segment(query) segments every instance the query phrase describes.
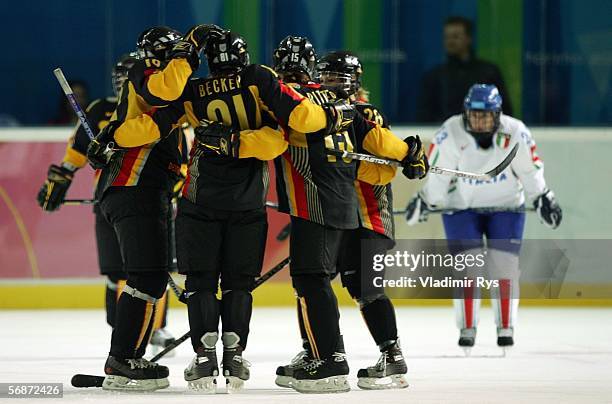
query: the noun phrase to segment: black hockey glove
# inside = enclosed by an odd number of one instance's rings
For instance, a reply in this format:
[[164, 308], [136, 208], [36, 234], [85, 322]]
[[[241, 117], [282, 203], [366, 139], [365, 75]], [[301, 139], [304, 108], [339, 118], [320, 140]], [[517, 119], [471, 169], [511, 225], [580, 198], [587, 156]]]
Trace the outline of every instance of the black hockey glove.
[[408, 225], [411, 226], [423, 222], [427, 221], [429, 213], [432, 209], [429, 205], [425, 202], [420, 193], [414, 197], [410, 200], [406, 208], [405, 217]]
[[194, 130], [195, 137], [198, 142], [198, 148], [207, 154], [214, 154], [232, 157], [239, 158], [240, 138], [240, 133], [232, 128], [219, 122], [205, 120], [201, 120], [200, 123]]
[[64, 167], [55, 165], [51, 165], [48, 170], [48, 174], [47, 179], [41, 188], [37, 196], [38, 205], [45, 211], [51, 212], [59, 209], [65, 198], [65, 196], [74, 176], [74, 171]]
[[408, 144], [408, 153], [401, 163], [403, 168], [402, 173], [409, 179], [420, 179], [424, 178], [429, 170], [429, 164], [428, 159], [425, 153], [418, 135], [416, 137], [410, 136], [403, 140]]
[[187, 60], [191, 67], [192, 71], [196, 71], [199, 67], [200, 63], [200, 57], [198, 49], [190, 42], [185, 40], [181, 40], [176, 43], [168, 53], [168, 60], [179, 58], [183, 58]]
[[542, 223], [553, 229], [558, 227], [562, 220], [562, 210], [556, 200], [554, 193], [550, 190], [545, 190], [544, 193], [537, 197], [534, 201], [534, 207]]
[[183, 36], [183, 40], [191, 43], [196, 49], [198, 53], [205, 47], [208, 38], [213, 35], [220, 35], [225, 32], [222, 28], [214, 24], [201, 24], [195, 26], [188, 30], [186, 34]]
[[114, 131], [121, 125], [121, 121], [112, 121], [89, 143], [86, 154], [89, 164], [95, 169], [101, 169], [107, 166], [116, 151], [114, 141]]
[[356, 113], [355, 107], [347, 102], [346, 100], [338, 99], [334, 101], [321, 105], [327, 116], [327, 125], [325, 129], [325, 134], [333, 134], [347, 129], [351, 125]]

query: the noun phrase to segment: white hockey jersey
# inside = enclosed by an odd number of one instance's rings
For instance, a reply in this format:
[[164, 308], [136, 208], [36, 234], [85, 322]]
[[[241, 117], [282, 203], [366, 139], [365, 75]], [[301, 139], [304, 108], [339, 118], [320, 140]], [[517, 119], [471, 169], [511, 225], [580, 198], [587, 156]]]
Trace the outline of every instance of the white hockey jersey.
[[487, 149], [480, 148], [474, 138], [464, 128], [462, 115], [458, 114], [448, 119], [436, 134], [429, 149], [428, 156], [430, 165], [473, 172], [482, 173], [492, 169], [504, 159], [515, 144], [520, 144], [516, 157], [503, 172], [490, 181], [480, 181], [464, 178], [457, 178], [441, 175], [429, 175], [423, 188], [421, 194], [425, 202], [438, 208], [463, 209], [485, 207], [518, 207], [525, 203], [525, 192], [530, 201], [543, 193], [546, 188], [543, 165], [536, 152], [536, 145], [529, 131], [522, 121], [502, 114], [499, 128], [493, 136], [493, 145]]

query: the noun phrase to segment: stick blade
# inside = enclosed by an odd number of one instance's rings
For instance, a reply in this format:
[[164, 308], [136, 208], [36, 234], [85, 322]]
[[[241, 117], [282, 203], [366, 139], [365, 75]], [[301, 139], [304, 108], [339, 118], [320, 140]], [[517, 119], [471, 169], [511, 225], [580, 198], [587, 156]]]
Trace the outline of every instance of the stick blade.
[[497, 166], [485, 174], [491, 178], [492, 178], [498, 175], [505, 170], [515, 157], [518, 151], [518, 147], [519, 147], [518, 143], [514, 145], [514, 146], [510, 152], [502, 162]]
[[102, 387], [105, 378], [102, 376], [89, 375], [81, 374], [77, 374], [72, 377], [71, 382], [72, 387], [80, 388], [97, 387]]

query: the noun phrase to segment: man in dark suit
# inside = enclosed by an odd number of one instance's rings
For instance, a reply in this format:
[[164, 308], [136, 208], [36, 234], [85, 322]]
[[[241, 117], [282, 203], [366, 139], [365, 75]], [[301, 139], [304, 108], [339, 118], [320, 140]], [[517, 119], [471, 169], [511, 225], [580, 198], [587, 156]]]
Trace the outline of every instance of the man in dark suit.
[[496, 65], [476, 58], [472, 45], [472, 37], [473, 25], [471, 21], [463, 17], [449, 17], [444, 24], [444, 45], [447, 55], [447, 62], [426, 72], [422, 80], [420, 94], [417, 102], [416, 121], [426, 123], [439, 123], [451, 116], [462, 112], [463, 99], [469, 88], [476, 83], [494, 84], [498, 89], [503, 99], [503, 113], [509, 115], [513, 114], [508, 94], [500, 70]]

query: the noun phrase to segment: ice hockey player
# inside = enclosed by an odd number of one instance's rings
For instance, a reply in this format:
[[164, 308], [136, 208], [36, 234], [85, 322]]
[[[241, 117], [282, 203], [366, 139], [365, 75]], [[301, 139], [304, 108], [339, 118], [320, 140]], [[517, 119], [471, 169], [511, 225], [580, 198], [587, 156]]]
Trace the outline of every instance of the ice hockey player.
[[[126, 145], [121, 139], [129, 139], [131, 146], [166, 138], [177, 123], [185, 119], [195, 128], [196, 142], [191, 157], [182, 199], [179, 204], [177, 222], [178, 270], [187, 275], [188, 308], [192, 342], [196, 357], [185, 371], [185, 378], [190, 389], [210, 393], [216, 391], [216, 377], [219, 373], [216, 351], [220, 318], [222, 323], [223, 375], [230, 391], [239, 389], [249, 377], [248, 363], [241, 356], [247, 345], [252, 305], [251, 289], [261, 270], [267, 232], [265, 201], [268, 183], [267, 161], [286, 150], [287, 144], [270, 113], [283, 124], [303, 130], [333, 132], [353, 114], [350, 107], [327, 105], [322, 108], [278, 81], [276, 74], [266, 66], [249, 64], [247, 45], [243, 38], [229, 31], [209, 39], [204, 50], [211, 75], [208, 79], [191, 79], [181, 99], [151, 114], [127, 121], [114, 132], [114, 139], [120, 146]], [[216, 296], [220, 280], [221, 301]], [[138, 139], [133, 133], [146, 133]]]
[[[48, 178], [38, 194], [38, 204], [46, 211], [54, 211], [59, 209], [65, 198], [75, 172], [87, 164], [86, 151], [90, 140], [80, 123], [68, 143], [64, 157], [60, 166], [54, 165], [49, 166]], [[100, 272], [107, 277], [105, 303], [107, 323], [114, 328], [117, 299], [127, 278], [127, 274], [123, 270], [123, 265], [117, 239], [113, 229], [101, 213], [98, 206], [94, 205], [96, 239]], [[102, 130], [108, 123], [117, 105], [117, 97], [123, 84], [127, 79], [129, 69], [136, 62], [137, 53], [130, 53], [122, 56], [113, 68], [112, 81], [115, 97], [102, 98], [93, 101], [86, 109], [87, 120], [95, 129]], [[159, 311], [156, 321], [160, 326], [155, 329], [151, 342], [156, 343], [161, 347], [172, 340], [165, 328], [167, 308]]]
[[178, 130], [163, 140], [140, 147], [116, 150], [113, 146], [112, 132], [125, 120], [165, 105], [179, 97], [189, 77], [199, 64], [198, 50], [209, 33], [215, 30], [216, 26], [195, 26], [183, 40], [179, 32], [167, 27], [154, 27], [142, 32], [137, 43], [140, 58], [129, 71], [128, 80], [123, 84], [118, 106], [110, 122], [88, 146], [87, 156], [91, 165], [101, 170], [96, 196], [101, 213], [112, 226], [117, 236], [128, 280], [119, 298], [110, 352], [105, 367], [104, 390], [153, 390], [168, 387], [168, 368], [145, 360], [143, 356], [152, 330], [156, 303], [163, 295], [166, 289], [172, 245], [171, 234], [171, 197], [174, 185], [180, 178], [181, 155], [183, 136]]
[[[357, 114], [348, 128], [330, 134], [289, 130], [286, 136], [290, 147], [275, 161], [279, 210], [291, 215], [291, 238], [290, 247], [292, 283], [298, 298], [298, 319], [306, 353], [286, 366], [280, 366], [277, 371], [279, 385], [288, 385], [303, 393], [345, 392], [350, 390], [346, 376], [349, 372], [339, 327], [339, 315], [336, 298], [330, 284], [330, 275], [334, 272], [342, 238], [346, 231], [359, 227], [358, 202], [354, 182], [358, 177], [367, 182], [384, 184], [390, 182], [396, 169], [366, 164], [357, 165], [356, 161], [329, 155], [326, 149], [368, 152], [382, 157], [393, 158], [403, 162], [407, 174], [414, 178], [425, 176], [427, 169], [426, 160], [418, 138], [411, 137], [402, 142], [389, 131]], [[315, 51], [307, 38], [289, 36], [281, 41], [273, 55], [274, 67], [284, 82], [290, 83], [294, 89], [315, 102], [322, 103], [339, 98], [335, 92], [312, 81], [316, 59]], [[346, 97], [346, 92], [337, 92]]]
[[[373, 254], [383, 254], [394, 245], [395, 234], [391, 184], [383, 185], [373, 185], [357, 179], [355, 187], [359, 203], [359, 228], [346, 231], [342, 239], [337, 267], [343, 285], [358, 303], [364, 320], [374, 340], [381, 352], [381, 357], [375, 365], [358, 371], [358, 387], [365, 389], [384, 389], [409, 387], [404, 375], [408, 370], [400, 348], [395, 315], [393, 304], [385, 294], [384, 288], [375, 288], [372, 281], [375, 273], [371, 266]], [[327, 54], [318, 61], [316, 68], [317, 81], [326, 86], [343, 89], [349, 95], [357, 110], [368, 120], [376, 123], [385, 128], [389, 128], [389, 124], [385, 116], [364, 97], [367, 93], [361, 85], [362, 66], [357, 56], [347, 51], [335, 51]], [[358, 93], [362, 99], [357, 99]]]
[[[425, 221], [431, 209], [449, 209], [453, 212], [442, 215], [447, 240], [454, 240], [452, 249], [480, 252], [483, 247], [483, 235], [487, 240], [487, 264], [491, 263], [488, 276], [499, 280], [500, 287], [492, 291], [492, 301], [497, 329], [497, 344], [501, 347], [513, 346], [514, 342], [514, 329], [519, 300], [518, 286], [520, 241], [523, 235], [525, 219], [524, 206], [527, 199], [531, 200], [541, 221], [546, 225], [554, 229], [561, 223], [562, 213], [553, 193], [547, 186], [544, 177], [543, 163], [536, 151], [536, 144], [529, 130], [521, 120], [502, 114], [502, 98], [494, 85], [475, 84], [470, 89], [464, 101], [464, 113], [456, 115], [445, 121], [435, 136], [429, 150], [429, 157], [433, 164], [460, 170], [480, 171], [487, 168], [491, 161], [501, 161], [515, 144], [519, 145], [518, 153], [508, 168], [489, 182], [443, 176], [430, 176], [421, 191], [408, 204], [406, 218], [410, 225]], [[463, 298], [454, 299], [457, 322], [460, 332], [459, 345], [466, 348], [466, 354], [475, 342], [480, 303], [479, 289], [467, 288], [463, 292]]]

